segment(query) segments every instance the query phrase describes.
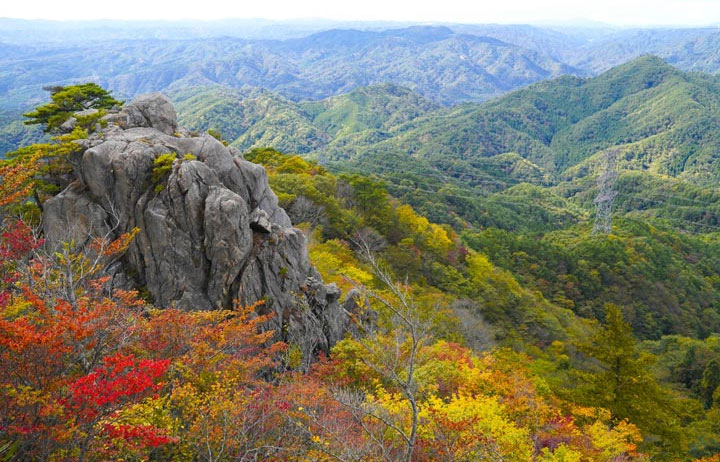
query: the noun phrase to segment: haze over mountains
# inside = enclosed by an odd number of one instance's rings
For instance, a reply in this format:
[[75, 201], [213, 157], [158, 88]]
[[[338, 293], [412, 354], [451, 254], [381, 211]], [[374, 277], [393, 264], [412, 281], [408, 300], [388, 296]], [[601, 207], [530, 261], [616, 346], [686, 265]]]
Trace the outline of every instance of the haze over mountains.
[[305, 37], [281, 41], [256, 40], [222, 37], [193, 40], [168, 40], [148, 39], [111, 41], [91, 45], [38, 47], [5, 46], [0, 88], [3, 93], [2, 103], [5, 108], [20, 107], [27, 104], [27, 97], [41, 97], [41, 86], [53, 83], [61, 84], [81, 80], [97, 80], [125, 98], [149, 91], [164, 91], [198, 85], [220, 84], [235, 88], [254, 86], [273, 90], [295, 100], [317, 99], [347, 92], [358, 86], [389, 82], [407, 86], [430, 98], [445, 104], [471, 100], [484, 100], [532, 82], [569, 73], [582, 73], [545, 53], [520, 47], [494, 38], [468, 34], [459, 34], [446, 27], [411, 27], [386, 31], [328, 30]]
[[530, 83], [567, 74], [586, 76], [594, 75], [643, 54], [655, 54], [682, 69], [715, 72], [720, 65], [716, 46], [720, 33], [717, 28], [673, 29], [615, 29], [611, 28], [555, 29], [521, 25], [464, 25], [392, 27], [392, 23], [358, 23], [354, 27], [333, 28], [325, 23], [292, 23], [285, 25], [250, 21], [207, 23], [133, 23], [111, 22], [61, 23], [0, 19], [0, 110], [28, 108], [44, 97], [41, 87], [93, 79], [126, 99], [146, 91], [164, 91], [196, 85], [221, 84], [236, 88], [253, 85], [273, 90], [293, 100], [314, 99], [345, 93], [356, 87], [382, 83], [401, 84], [441, 104], [486, 100]]

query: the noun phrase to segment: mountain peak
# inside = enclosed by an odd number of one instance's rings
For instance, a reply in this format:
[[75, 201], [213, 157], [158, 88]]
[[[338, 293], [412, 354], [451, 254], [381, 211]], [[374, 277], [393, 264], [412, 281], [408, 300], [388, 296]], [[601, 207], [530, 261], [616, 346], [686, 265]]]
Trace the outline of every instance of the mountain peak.
[[650, 54], [645, 54], [640, 56], [614, 68], [616, 70], [622, 70], [632, 68], [639, 68], [639, 67], [660, 69], [671, 72], [679, 72], [677, 69], [668, 63], [662, 58], [656, 55]]
[[[633, 60], [609, 70], [591, 80], [597, 85], [609, 85], [615, 88], [614, 92], [621, 87], [628, 91], [633, 92], [654, 87], [665, 81], [667, 78], [681, 76], [682, 72], [675, 68], [659, 57], [652, 55], [643, 55]], [[608, 88], [609, 92], [614, 89]]]
[[386, 30], [383, 34], [387, 36], [401, 37], [424, 43], [427, 42], [442, 40], [455, 34], [449, 27], [441, 26], [419, 25], [421, 26], [412, 26], [407, 28]]

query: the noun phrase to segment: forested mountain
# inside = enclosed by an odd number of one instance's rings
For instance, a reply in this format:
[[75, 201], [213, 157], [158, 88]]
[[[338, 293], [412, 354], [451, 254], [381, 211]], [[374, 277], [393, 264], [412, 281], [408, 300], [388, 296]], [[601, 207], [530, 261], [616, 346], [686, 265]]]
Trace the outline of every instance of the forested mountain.
[[541, 52], [526, 49], [495, 39], [467, 34], [459, 34], [446, 27], [414, 27], [383, 31], [333, 30], [321, 32], [305, 37], [281, 41], [240, 39], [225, 37], [192, 40], [162, 40], [152, 39], [113, 41], [95, 45], [27, 47], [19, 57], [15, 52], [0, 59], [3, 69], [0, 75], [1, 107], [8, 109], [17, 105], [27, 105], [30, 101], [19, 99], [21, 91], [33, 91], [37, 99], [42, 97], [41, 86], [93, 79], [111, 88], [120, 95], [130, 97], [140, 93], [214, 83], [239, 88], [248, 85], [274, 90], [292, 99], [316, 99], [347, 92], [358, 86], [389, 82], [410, 87], [426, 96], [445, 103], [467, 100], [483, 100], [535, 81], [577, 71]]
[[655, 57], [643, 57], [590, 79], [567, 77], [535, 85], [482, 105], [464, 105], [431, 113], [399, 128], [396, 137], [365, 149], [391, 151], [400, 145], [415, 158], [427, 159], [442, 158], [467, 159], [489, 157], [507, 152], [516, 152], [555, 176], [608, 147], [617, 146], [630, 153], [635, 149], [635, 156], [625, 156], [628, 163], [635, 161], [635, 167], [669, 175], [692, 177], [701, 182], [704, 173], [710, 174], [717, 166], [714, 159], [713, 128], [717, 122], [717, 81], [714, 77], [682, 73]]
[[[714, 70], [714, 29], [661, 30], [569, 29], [488, 25], [415, 26], [389, 29], [379, 24], [329, 30], [303, 23], [265, 39], [239, 35], [228, 22], [224, 38], [188, 23], [152, 34], [152, 25], [136, 25], [137, 41], [105, 24], [105, 31], [68, 23], [85, 38], [59, 45], [33, 38], [0, 49], [0, 225], [0, 460], [287, 460], [403, 462], [506, 460], [515, 462], [666, 461], [718, 462], [720, 443], [720, 77], [686, 69]], [[597, 199], [612, 200], [609, 232], [593, 230]], [[43, 85], [91, 81], [107, 83], [114, 94], [93, 83], [51, 87], [49, 99]], [[274, 24], [259, 24], [248, 35], [271, 31]], [[91, 35], [108, 39], [88, 44]]]
[[[192, 128], [219, 130], [233, 145], [244, 148], [272, 146], [309, 156], [337, 168], [375, 174], [389, 181], [392, 189], [436, 220], [456, 224], [464, 221], [507, 228], [555, 228], [577, 220], [584, 215], [572, 202], [589, 209], [595, 189], [594, 179], [606, 150], [617, 149], [619, 170], [648, 172], [640, 183], [623, 173], [620, 184], [623, 204], [633, 204], [629, 211], [684, 220], [682, 225], [713, 226], [719, 223], [716, 207], [709, 205], [701, 214], [693, 208], [693, 201], [712, 204], [703, 188], [715, 186], [719, 166], [716, 154], [719, 148], [715, 129], [719, 120], [718, 81], [714, 76], [684, 73], [654, 57], [643, 57], [589, 79], [567, 77], [540, 83], [483, 104], [465, 104], [450, 108], [437, 107], [408, 90], [392, 86], [369, 87], [318, 102], [294, 103], [270, 92], [251, 92], [244, 95], [217, 87], [174, 92], [182, 121]], [[677, 207], [663, 210], [662, 203], [641, 192], [650, 183], [653, 190], [673, 190]], [[511, 217], [518, 207], [536, 215], [537, 220], [521, 223]], [[487, 203], [506, 209], [505, 213], [487, 215]], [[527, 209], [540, 204], [533, 213]]]
[[180, 90], [170, 94], [177, 103], [181, 121], [188, 126], [200, 130], [214, 129], [219, 131], [237, 147], [243, 149], [261, 146], [275, 146], [289, 152], [300, 153], [309, 153], [334, 146], [353, 146], [364, 139], [383, 139], [388, 131], [399, 125], [439, 107], [406, 88], [390, 84], [362, 87], [346, 94], [314, 102], [295, 103], [275, 93], [259, 90], [235, 91], [219, 86]]

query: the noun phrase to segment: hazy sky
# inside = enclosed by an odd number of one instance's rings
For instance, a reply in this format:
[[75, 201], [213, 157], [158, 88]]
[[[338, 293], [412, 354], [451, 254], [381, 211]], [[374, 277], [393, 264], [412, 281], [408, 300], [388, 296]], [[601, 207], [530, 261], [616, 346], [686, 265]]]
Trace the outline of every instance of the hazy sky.
[[320, 18], [343, 20], [395, 20], [399, 21], [485, 23], [530, 23], [584, 19], [621, 25], [700, 25], [720, 22], [720, 0], [457, 0], [362, 0], [358, 1], [338, 0], [175, 0], [171, 1], [145, 0], [0, 0], [0, 17], [58, 19], [190, 19], [255, 18], [280, 19]]

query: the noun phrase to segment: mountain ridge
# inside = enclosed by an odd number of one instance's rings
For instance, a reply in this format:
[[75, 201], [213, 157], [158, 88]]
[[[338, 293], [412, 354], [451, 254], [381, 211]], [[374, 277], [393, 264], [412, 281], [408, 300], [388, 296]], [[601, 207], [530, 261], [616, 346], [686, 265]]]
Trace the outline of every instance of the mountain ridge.
[[[483, 223], [483, 213], [468, 205], [459, 216], [431, 197], [443, 189], [462, 202], [488, 202], [496, 193], [500, 202], [520, 200], [516, 194], [505, 197], [502, 192], [516, 184], [527, 182], [543, 187], [560, 183], [572, 185], [554, 189], [570, 200], [581, 190], [593, 189], [592, 179], [600, 167], [604, 149], [620, 148], [619, 169], [669, 175], [703, 188], [712, 188], [718, 165], [714, 153], [713, 120], [718, 121], [720, 103], [715, 95], [717, 77], [681, 72], [655, 56], [644, 56], [592, 78], [564, 76], [552, 81], [541, 82], [485, 103], [467, 103], [449, 108], [433, 107], [407, 88], [398, 96], [396, 106], [362, 107], [353, 102], [354, 95], [372, 92], [374, 101], [389, 101], [389, 86], [375, 86], [317, 102], [297, 103], [282, 99], [276, 109], [285, 116], [276, 120], [268, 111], [258, 126], [251, 125], [237, 137], [231, 132], [227, 140], [242, 149], [267, 146], [302, 154], [337, 169], [377, 175], [387, 180], [393, 193], [398, 194], [433, 220], [458, 225], [463, 219]], [[179, 113], [192, 127], [190, 112], [202, 118], [200, 129], [221, 128], [236, 120], [235, 128], [244, 124], [243, 119], [205, 113], [201, 106], [203, 90], [197, 90], [195, 105], [178, 102]], [[365, 118], [375, 117], [384, 110], [386, 119], [373, 125], [357, 125], [342, 112], [333, 113], [332, 105], [366, 111]], [[250, 107], [259, 103], [252, 95], [234, 95]], [[396, 109], [407, 116], [399, 118], [386, 117]], [[342, 133], [327, 128], [346, 126]], [[300, 136], [293, 134], [293, 127], [300, 127]]]

